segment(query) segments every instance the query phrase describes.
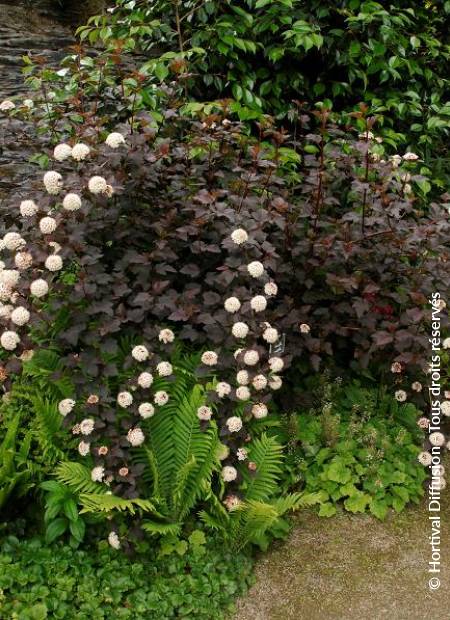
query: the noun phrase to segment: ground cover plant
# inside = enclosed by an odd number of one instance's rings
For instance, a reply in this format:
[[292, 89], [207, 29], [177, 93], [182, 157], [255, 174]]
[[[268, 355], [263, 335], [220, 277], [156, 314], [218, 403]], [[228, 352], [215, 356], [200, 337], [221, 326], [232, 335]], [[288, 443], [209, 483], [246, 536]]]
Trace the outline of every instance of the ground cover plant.
[[233, 599], [243, 593], [250, 582], [252, 562], [249, 555], [232, 553], [210, 542], [201, 545], [189, 544], [182, 553], [175, 553], [158, 558], [150, 548], [133, 559], [115, 553], [104, 546], [89, 552], [62, 545], [48, 545], [40, 539], [21, 540], [11, 535], [2, 541], [0, 552], [1, 575], [0, 580], [0, 612], [3, 618], [22, 618], [26, 620], [43, 620], [47, 618], [86, 620], [94, 616], [100, 618], [148, 618], [150, 613], [156, 619], [187, 617], [206, 619], [213, 617], [226, 618], [233, 609]]
[[339, 506], [352, 513], [368, 511], [379, 519], [385, 519], [391, 509], [400, 513], [408, 502], [418, 503], [424, 494], [423, 483], [427, 474], [417, 458], [422, 451], [423, 433], [420, 427], [427, 418], [420, 418], [420, 412], [413, 403], [400, 403], [382, 388], [364, 387], [356, 383], [331, 382], [326, 378], [321, 381], [321, 391], [313, 408], [308, 411], [290, 414], [285, 423], [286, 438], [289, 454], [287, 467], [290, 472], [291, 482], [304, 488], [318, 506], [319, 516], [332, 517]]

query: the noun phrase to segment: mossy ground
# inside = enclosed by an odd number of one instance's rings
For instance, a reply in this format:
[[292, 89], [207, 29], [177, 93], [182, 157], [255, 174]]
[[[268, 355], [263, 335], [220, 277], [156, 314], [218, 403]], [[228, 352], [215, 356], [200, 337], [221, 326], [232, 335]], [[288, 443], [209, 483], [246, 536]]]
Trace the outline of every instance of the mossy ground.
[[446, 488], [441, 497], [441, 588], [431, 593], [428, 586], [428, 562], [430, 558], [429, 536], [431, 531], [426, 500], [419, 506], [412, 506], [399, 515], [391, 514], [383, 523], [367, 515], [353, 515], [342, 512], [330, 519], [320, 518], [310, 511], [303, 511], [295, 518], [295, 527], [289, 540], [273, 547], [271, 552], [260, 557], [256, 569], [256, 582], [246, 597], [238, 602], [237, 620], [450, 620], [450, 491]]

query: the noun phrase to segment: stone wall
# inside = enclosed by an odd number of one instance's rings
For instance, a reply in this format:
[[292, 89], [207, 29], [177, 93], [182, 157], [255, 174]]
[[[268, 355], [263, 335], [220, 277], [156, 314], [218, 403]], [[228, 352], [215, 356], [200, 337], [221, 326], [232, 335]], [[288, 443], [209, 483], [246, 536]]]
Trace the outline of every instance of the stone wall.
[[[26, 92], [26, 88], [21, 71], [23, 64], [22, 57], [27, 54], [43, 58], [51, 65], [55, 66], [66, 53], [67, 47], [74, 43], [73, 32], [75, 26], [86, 21], [89, 15], [101, 11], [103, 0], [97, 0], [4, 0], [0, 0], [0, 100]], [[20, 185], [28, 175], [29, 168], [25, 163], [29, 154], [24, 153], [14, 144], [5, 144], [0, 126], [0, 200]]]

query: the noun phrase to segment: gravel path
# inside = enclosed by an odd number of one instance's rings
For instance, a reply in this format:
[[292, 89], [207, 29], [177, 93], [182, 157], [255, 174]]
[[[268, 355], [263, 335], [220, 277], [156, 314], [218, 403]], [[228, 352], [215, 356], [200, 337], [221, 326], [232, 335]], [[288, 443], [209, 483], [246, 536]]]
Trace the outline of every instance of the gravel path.
[[294, 531], [286, 543], [274, 545], [273, 550], [260, 558], [256, 568], [256, 583], [245, 598], [239, 602], [236, 620], [450, 620], [450, 492], [447, 488], [441, 502], [441, 588], [433, 593], [428, 588], [430, 549], [428, 537], [432, 532], [426, 504], [412, 507], [400, 515], [390, 515], [384, 523], [369, 516], [341, 513], [330, 519], [320, 518], [308, 511], [303, 511], [297, 516]]

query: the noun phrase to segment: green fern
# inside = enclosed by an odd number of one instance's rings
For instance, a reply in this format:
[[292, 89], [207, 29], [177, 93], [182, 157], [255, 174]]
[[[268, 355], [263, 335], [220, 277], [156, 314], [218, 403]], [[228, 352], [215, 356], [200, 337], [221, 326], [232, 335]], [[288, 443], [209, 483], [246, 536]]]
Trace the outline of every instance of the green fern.
[[146, 466], [143, 478], [151, 489], [149, 495], [155, 501], [162, 519], [144, 522], [145, 530], [154, 533], [179, 530], [185, 518], [200, 500], [211, 494], [211, 482], [213, 474], [218, 468], [216, 454], [219, 441], [215, 421], [205, 430], [201, 429], [196, 409], [205, 403], [205, 394], [201, 386], [195, 385], [191, 372], [189, 361], [185, 363], [186, 372], [177, 373], [175, 382], [170, 385], [170, 402], [154, 416], [143, 423], [148, 439], [148, 447], [135, 450], [135, 462]]
[[145, 499], [127, 499], [115, 496], [111, 494], [85, 493], [80, 493], [79, 500], [83, 507], [81, 513], [96, 512], [126, 511], [133, 515], [138, 511], [150, 512], [155, 510], [153, 503]]
[[8, 422], [6, 433], [0, 446], [0, 508], [2, 508], [8, 501], [13, 493], [17, 496], [21, 496], [32, 487], [32, 478], [34, 471], [32, 466], [28, 458], [30, 446], [31, 438], [29, 433], [26, 434], [19, 448], [16, 447], [19, 442], [19, 433], [21, 421], [21, 416], [19, 412], [15, 417]]
[[277, 498], [278, 484], [282, 471], [282, 447], [275, 438], [263, 435], [254, 441], [251, 448], [250, 457], [257, 465], [255, 475], [251, 476], [246, 470], [242, 471], [244, 481], [242, 486], [245, 499], [238, 507], [229, 512], [217, 501], [210, 501], [209, 510], [202, 510], [199, 516], [206, 526], [222, 533], [234, 549], [239, 550], [251, 543], [266, 547], [269, 539], [266, 534], [277, 528], [285, 530], [288, 524], [282, 520], [283, 515], [313, 500], [313, 498], [303, 498], [301, 494], [293, 494]]
[[264, 434], [251, 444], [250, 459], [257, 464], [256, 474], [251, 475], [247, 469], [244, 469], [242, 473], [245, 483], [245, 497], [247, 501], [264, 501], [273, 495], [277, 488], [279, 480], [282, 474], [282, 464], [283, 458], [282, 447], [277, 441], [275, 437], [269, 437]]
[[109, 490], [106, 486], [91, 480], [91, 471], [85, 466], [79, 463], [73, 462], [62, 462], [56, 467], [55, 474], [57, 479], [68, 486], [73, 491], [77, 493], [91, 493], [94, 495], [104, 494]]
[[50, 401], [49, 399], [38, 396], [30, 395], [29, 400], [32, 405], [35, 418], [34, 428], [36, 437], [43, 455], [49, 463], [55, 463], [65, 457], [64, 452], [57, 446], [56, 437], [61, 430], [62, 426], [62, 417], [59, 413], [56, 401]]

